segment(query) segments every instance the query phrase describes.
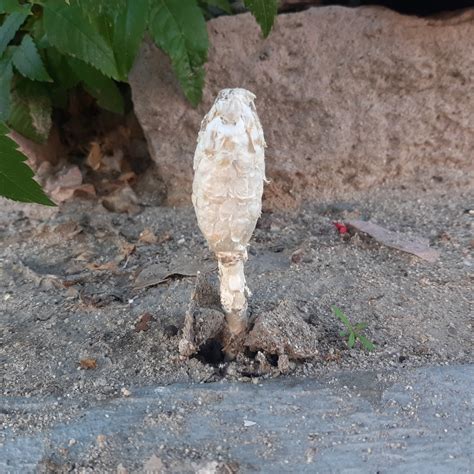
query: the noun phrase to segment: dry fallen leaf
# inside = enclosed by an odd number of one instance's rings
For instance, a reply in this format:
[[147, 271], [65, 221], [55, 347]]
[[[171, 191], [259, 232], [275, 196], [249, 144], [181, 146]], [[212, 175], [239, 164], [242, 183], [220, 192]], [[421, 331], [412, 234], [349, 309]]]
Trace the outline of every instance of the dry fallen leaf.
[[56, 225], [53, 229], [54, 233], [65, 238], [72, 238], [77, 235], [83, 232], [83, 228], [76, 222], [72, 220], [70, 220], [63, 223]]
[[87, 261], [91, 259], [94, 255], [94, 253], [88, 250], [88, 251], [81, 252], [74, 257], [74, 260], [79, 261]]
[[72, 165], [73, 166], [64, 167], [53, 176], [50, 176], [47, 180], [44, 187], [46, 191], [51, 191], [57, 188], [67, 188], [71, 187], [73, 188], [77, 187], [81, 185], [83, 180], [82, 174], [78, 166]]
[[158, 239], [151, 229], [147, 228], [146, 228], [140, 233], [139, 238], [140, 242], [149, 244], [153, 244], [157, 243]]
[[102, 153], [100, 145], [98, 142], [93, 142], [92, 141], [90, 150], [86, 160], [86, 164], [91, 168], [94, 170], [98, 170], [100, 168], [101, 164], [102, 157]]
[[108, 210], [112, 212], [116, 212], [134, 214], [138, 213], [140, 211], [139, 202], [137, 197], [135, 193], [130, 186], [127, 185], [113, 192], [109, 195], [103, 198], [102, 203], [104, 207]]
[[164, 242], [173, 240], [173, 237], [171, 233], [170, 232], [166, 232], [162, 234], [158, 237], [157, 243], [164, 243]]
[[60, 203], [70, 199], [75, 196], [88, 197], [95, 197], [96, 195], [95, 187], [91, 184], [85, 184], [75, 187], [64, 187], [56, 188], [49, 193], [52, 200], [56, 202], [56, 203]]
[[125, 182], [130, 182], [135, 180], [137, 176], [133, 171], [129, 171], [124, 173], [123, 173], [118, 177], [118, 181]]
[[96, 359], [90, 358], [80, 359], [80, 367], [83, 369], [89, 370], [90, 369], [96, 369], [97, 367], [97, 363]]
[[113, 154], [108, 154], [102, 157], [101, 164], [101, 171], [104, 171], [106, 173], [115, 172], [119, 173], [122, 171], [123, 157], [123, 151], [119, 149], [114, 150]]
[[125, 260], [135, 251], [136, 247], [135, 245], [127, 242], [122, 242], [120, 246], [120, 251], [119, 255], [115, 258], [115, 262], [118, 264]]
[[409, 237], [403, 234], [391, 231], [369, 221], [352, 220], [346, 222], [347, 225], [357, 231], [367, 234], [383, 245], [393, 248], [418, 256], [418, 257], [430, 262], [434, 262], [438, 259], [440, 254], [439, 251], [429, 247], [429, 240], [421, 237]]
[[198, 271], [204, 274], [214, 271], [216, 267], [215, 263], [204, 265], [200, 262], [196, 263], [191, 263], [182, 265], [178, 264], [169, 268], [164, 267], [159, 264], [153, 264], [140, 271], [135, 280], [134, 287], [136, 290], [145, 288], [163, 283], [176, 276], [189, 277], [195, 277]]
[[111, 271], [113, 272], [118, 271], [117, 264], [114, 262], [108, 262], [101, 264], [94, 262], [87, 264], [86, 267], [91, 270], [104, 271]]
[[150, 323], [151, 321], [155, 321], [155, 318], [149, 313], [144, 313], [136, 323], [135, 326], [135, 331], [137, 332], [148, 331], [150, 328]]

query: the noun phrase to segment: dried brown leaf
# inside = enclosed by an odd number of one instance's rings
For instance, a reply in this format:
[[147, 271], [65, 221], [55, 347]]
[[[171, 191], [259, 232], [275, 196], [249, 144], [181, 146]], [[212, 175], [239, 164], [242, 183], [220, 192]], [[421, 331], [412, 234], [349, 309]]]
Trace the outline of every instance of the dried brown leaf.
[[138, 204], [138, 198], [132, 189], [127, 185], [115, 191], [108, 196], [103, 198], [102, 203], [104, 207], [108, 210], [112, 212], [126, 213], [133, 214], [137, 213], [141, 210]]
[[96, 359], [90, 358], [80, 359], [80, 367], [83, 369], [87, 370], [96, 369], [97, 367], [97, 363]]
[[94, 262], [86, 265], [87, 268], [91, 270], [102, 271], [110, 271], [114, 272], [118, 271], [117, 264], [114, 262], [108, 262], [101, 264]]
[[146, 228], [140, 233], [139, 237], [139, 241], [143, 243], [152, 244], [156, 244], [158, 241], [158, 239], [151, 229], [147, 228]]
[[86, 164], [91, 168], [94, 170], [98, 170], [101, 167], [102, 153], [100, 145], [98, 142], [93, 142], [92, 141], [90, 150], [86, 160]]
[[123, 173], [118, 177], [118, 181], [125, 182], [134, 182], [137, 176], [133, 171], [129, 171], [124, 173]]
[[81, 185], [83, 180], [82, 174], [78, 166], [72, 165], [73, 166], [64, 167], [53, 176], [50, 176], [47, 180], [44, 187], [46, 191], [51, 191], [57, 188], [67, 188], [71, 187], [73, 188], [77, 187]]
[[148, 331], [150, 328], [150, 323], [151, 321], [155, 321], [155, 318], [149, 313], [144, 313], [136, 323], [135, 326], [135, 331], [137, 332]]
[[439, 251], [429, 247], [429, 240], [421, 237], [409, 237], [403, 234], [386, 229], [374, 223], [369, 221], [352, 220], [346, 222], [347, 225], [359, 232], [367, 234], [383, 245], [415, 255], [429, 262], [434, 262], [438, 259], [440, 254]]
[[187, 264], [165, 267], [159, 264], [153, 264], [141, 270], [135, 280], [134, 289], [138, 290], [163, 283], [174, 277], [195, 277], [198, 272], [205, 274], [215, 270], [216, 266], [215, 264], [210, 264], [204, 265], [200, 263], [191, 263]]

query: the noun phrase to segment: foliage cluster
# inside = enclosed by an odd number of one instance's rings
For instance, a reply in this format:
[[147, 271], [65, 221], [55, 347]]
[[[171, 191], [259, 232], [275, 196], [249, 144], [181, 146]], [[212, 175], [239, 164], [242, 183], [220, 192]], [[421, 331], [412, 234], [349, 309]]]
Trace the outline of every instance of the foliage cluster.
[[[34, 184], [31, 175], [27, 180], [22, 155], [11, 145], [3, 147], [8, 130], [4, 125], [37, 142], [45, 142], [51, 129], [53, 108], [65, 108], [71, 89], [82, 87], [97, 100], [98, 106], [115, 113], [122, 113], [124, 108], [123, 96], [117, 83], [126, 81], [144, 36], [148, 34], [161, 49], [170, 57], [173, 68], [185, 95], [193, 105], [197, 105], [201, 98], [204, 81], [204, 65], [207, 59], [208, 39], [205, 20], [215, 12], [232, 13], [230, 0], [0, 0], [0, 140], [2, 144], [0, 160], [0, 195], [27, 202], [46, 202], [33, 192]], [[269, 35], [277, 9], [277, 0], [244, 0], [244, 4], [252, 13], [260, 25], [264, 36]]]
[[344, 314], [342, 310], [336, 306], [333, 306], [332, 309], [336, 317], [342, 322], [346, 329], [338, 334], [342, 337], [347, 338], [347, 343], [349, 348], [352, 349], [358, 339], [363, 347], [369, 351], [373, 351], [375, 348], [374, 344], [362, 333], [367, 327], [367, 323], [357, 323], [354, 325], [349, 321], [348, 317]]

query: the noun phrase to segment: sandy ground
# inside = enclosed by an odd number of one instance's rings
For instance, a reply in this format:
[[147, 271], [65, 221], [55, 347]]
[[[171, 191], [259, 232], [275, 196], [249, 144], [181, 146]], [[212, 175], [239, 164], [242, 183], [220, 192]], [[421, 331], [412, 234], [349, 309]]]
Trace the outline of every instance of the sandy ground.
[[[283, 371], [275, 354], [258, 355], [250, 350], [236, 360], [224, 361], [215, 347], [207, 348], [195, 357], [183, 360], [177, 351], [180, 332], [195, 280], [192, 275], [199, 269], [213, 274], [214, 262], [198, 230], [192, 210], [142, 206], [141, 212], [135, 215], [111, 213], [98, 204], [79, 200], [54, 209], [3, 202], [0, 211], [0, 300], [2, 389], [3, 400], [26, 400], [30, 397], [56, 399], [57, 409], [24, 416], [16, 410], [4, 409], [1, 415], [6, 439], [75, 420], [81, 410], [92, 404], [105, 403], [139, 389], [176, 383], [232, 381], [260, 383], [269, 378], [283, 381], [282, 371], [296, 378], [320, 379], [344, 371], [391, 371], [398, 373], [418, 367], [472, 363], [470, 306], [473, 239], [472, 226], [473, 192], [434, 183], [431, 190], [387, 189], [334, 202], [308, 203], [293, 213], [264, 213], [250, 245], [247, 280], [253, 293], [249, 306], [254, 318], [283, 304], [292, 320], [298, 320], [316, 336], [318, 353], [306, 360], [290, 361]], [[351, 219], [369, 219], [389, 229], [428, 238], [432, 247], [440, 251], [440, 258], [432, 264], [409, 254], [389, 248], [361, 235], [340, 235], [331, 222]], [[375, 352], [366, 352], [358, 344], [351, 350], [338, 333], [344, 328], [331, 312], [332, 304], [341, 307], [353, 322], [367, 322], [366, 336], [376, 344]], [[144, 229], [150, 229], [157, 241], [150, 237], [139, 239]]]

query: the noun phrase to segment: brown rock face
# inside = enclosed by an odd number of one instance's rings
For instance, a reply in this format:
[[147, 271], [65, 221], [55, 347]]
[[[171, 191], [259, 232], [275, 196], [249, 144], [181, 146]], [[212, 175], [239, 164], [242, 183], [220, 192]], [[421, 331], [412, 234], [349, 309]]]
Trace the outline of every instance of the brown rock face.
[[194, 110], [184, 98], [166, 57], [156, 48], [148, 43], [144, 45], [130, 78], [136, 113], [146, 135], [153, 158], [166, 185], [169, 204], [190, 204], [193, 156], [200, 122], [221, 88], [242, 87], [254, 92], [268, 147], [266, 154], [267, 175], [272, 184], [266, 186], [264, 206], [280, 208], [298, 204], [302, 199], [336, 195], [383, 185], [416, 185], [428, 183], [433, 175], [461, 184], [468, 181], [466, 170], [472, 169], [474, 142], [474, 48], [474, 10], [436, 20], [403, 16], [387, 9], [372, 7], [350, 9], [339, 7], [321, 7], [298, 13], [280, 15], [269, 38], [264, 41], [254, 20], [249, 14], [217, 18], [207, 23], [211, 44], [203, 102]]

